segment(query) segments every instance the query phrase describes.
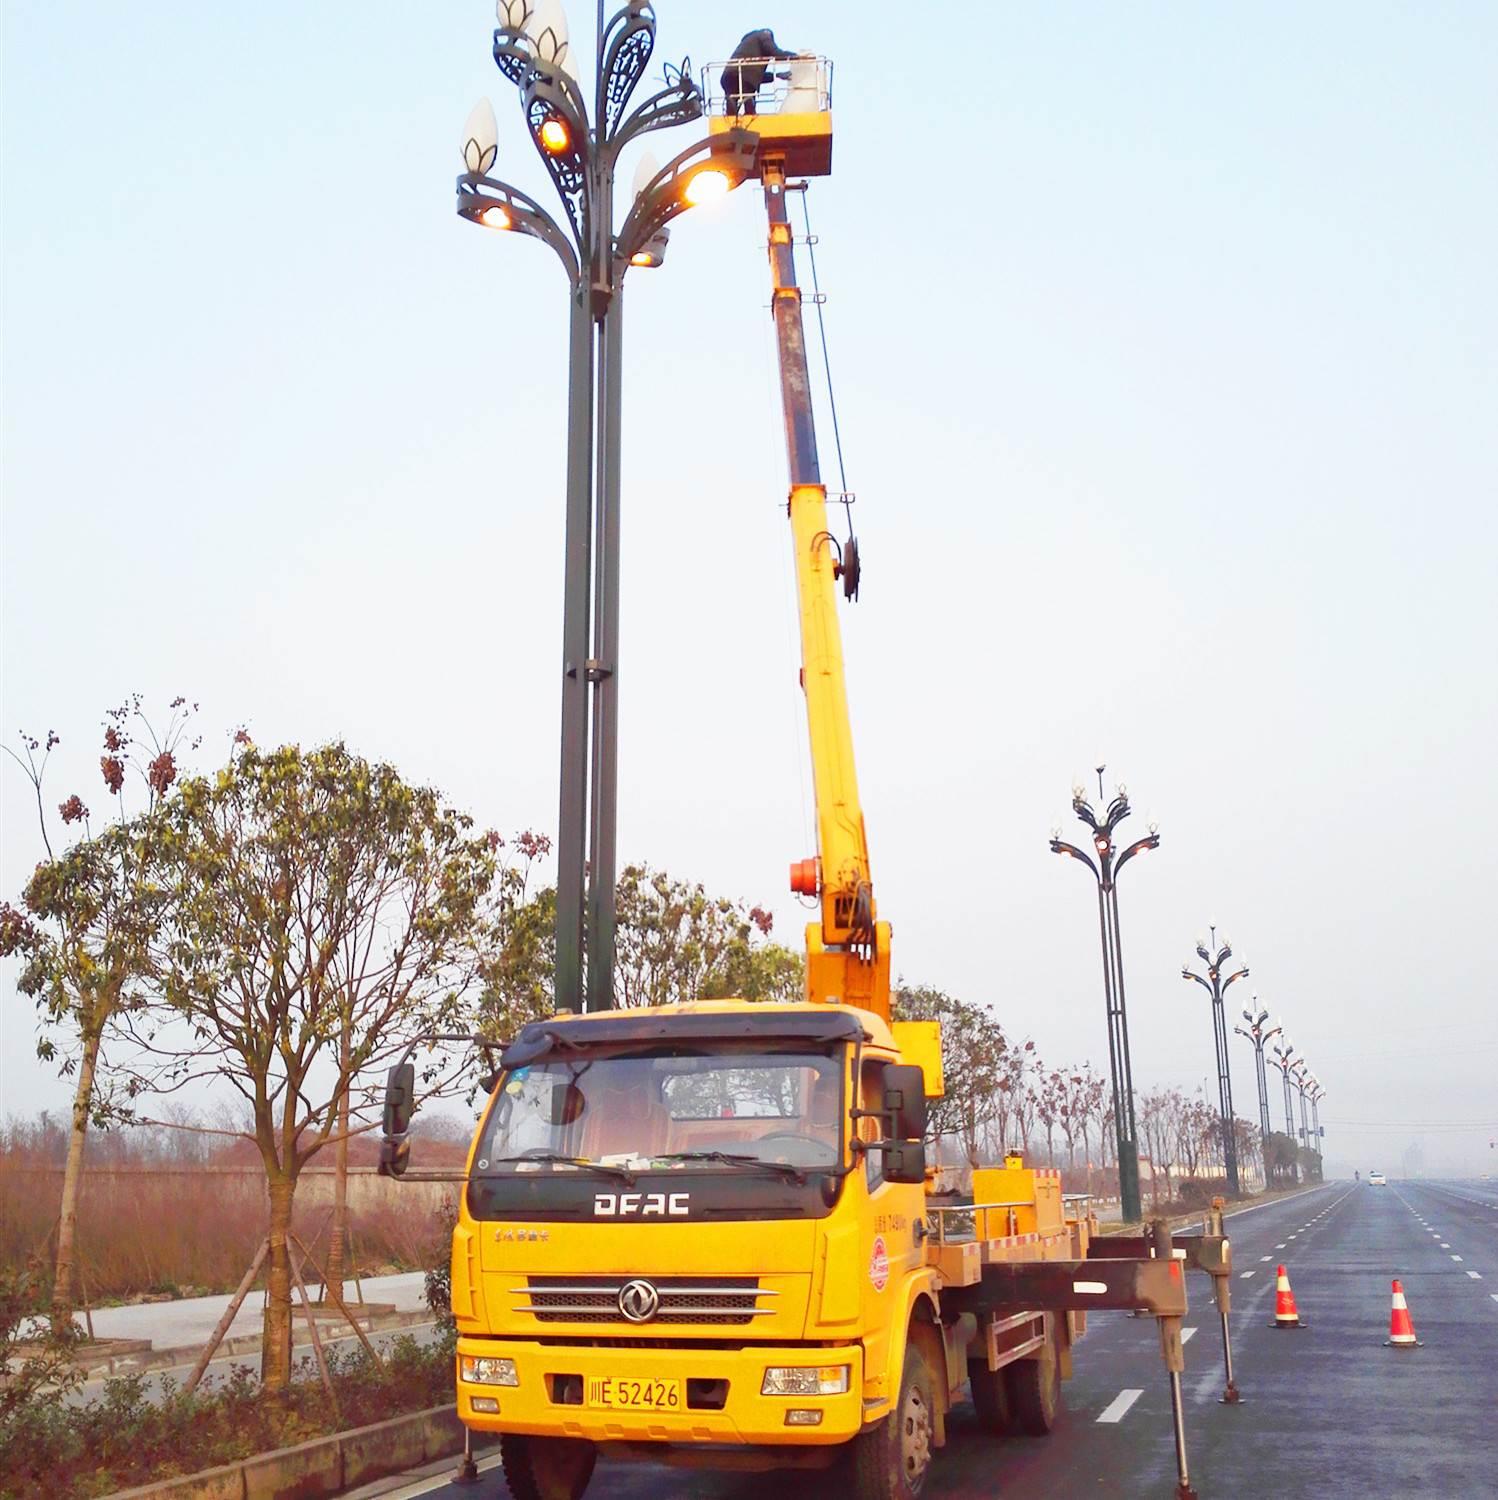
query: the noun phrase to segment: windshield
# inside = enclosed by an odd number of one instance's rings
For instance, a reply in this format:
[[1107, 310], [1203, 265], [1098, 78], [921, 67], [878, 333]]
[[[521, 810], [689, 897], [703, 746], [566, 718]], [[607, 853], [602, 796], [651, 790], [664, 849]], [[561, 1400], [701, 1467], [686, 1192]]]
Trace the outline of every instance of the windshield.
[[[503, 1078], [475, 1165], [478, 1173], [579, 1173], [591, 1164], [640, 1171], [702, 1170], [749, 1171], [758, 1162], [804, 1168], [829, 1168], [839, 1165], [842, 1106], [842, 1064], [838, 1057], [777, 1052], [731, 1052], [705, 1056], [649, 1055], [567, 1057], [513, 1070]], [[724, 1158], [751, 1157], [748, 1163]]]

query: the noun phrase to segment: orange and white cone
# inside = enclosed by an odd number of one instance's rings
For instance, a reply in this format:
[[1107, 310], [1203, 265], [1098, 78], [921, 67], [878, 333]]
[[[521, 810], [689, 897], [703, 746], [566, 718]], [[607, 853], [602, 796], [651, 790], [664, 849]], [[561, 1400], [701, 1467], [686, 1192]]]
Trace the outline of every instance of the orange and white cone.
[[1424, 1347], [1416, 1337], [1401, 1282], [1396, 1278], [1392, 1283], [1392, 1302], [1390, 1336], [1385, 1342], [1385, 1347]]
[[1276, 1300], [1274, 1321], [1269, 1326], [1275, 1329], [1286, 1329], [1301, 1328], [1307, 1326], [1300, 1317], [1290, 1285], [1285, 1266], [1281, 1264], [1277, 1267], [1276, 1278]]

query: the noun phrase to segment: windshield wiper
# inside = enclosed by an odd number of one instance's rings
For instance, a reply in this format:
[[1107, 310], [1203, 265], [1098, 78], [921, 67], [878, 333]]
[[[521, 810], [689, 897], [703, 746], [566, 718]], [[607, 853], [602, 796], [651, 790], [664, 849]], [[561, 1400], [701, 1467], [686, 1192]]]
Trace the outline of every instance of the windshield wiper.
[[490, 1166], [531, 1162], [554, 1164], [564, 1164], [620, 1178], [633, 1187], [637, 1175], [629, 1169], [616, 1165], [573, 1156], [549, 1152], [528, 1152], [517, 1155], [491, 1159]]
[[695, 1151], [658, 1154], [655, 1159], [685, 1161], [710, 1161], [733, 1165], [745, 1165], [767, 1168], [789, 1175], [799, 1184], [806, 1182], [807, 1169], [793, 1164], [770, 1160], [746, 1153], [729, 1153], [718, 1150]]

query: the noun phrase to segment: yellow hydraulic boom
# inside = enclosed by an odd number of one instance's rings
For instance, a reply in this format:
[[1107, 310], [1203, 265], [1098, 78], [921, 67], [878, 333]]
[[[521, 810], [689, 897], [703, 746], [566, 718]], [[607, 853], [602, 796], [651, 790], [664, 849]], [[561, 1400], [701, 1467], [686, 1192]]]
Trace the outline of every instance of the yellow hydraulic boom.
[[843, 555], [828, 529], [826, 489], [820, 478], [799, 286], [795, 278], [794, 239], [787, 211], [787, 192], [806, 186], [786, 182], [786, 160], [766, 141], [760, 151], [760, 172], [769, 223], [769, 254], [790, 478], [788, 508], [793, 540], [801, 632], [801, 680], [806, 702], [817, 814], [818, 857], [792, 864], [791, 890], [820, 898], [821, 918], [806, 927], [806, 990], [809, 1000], [856, 1005], [889, 1020], [890, 926], [878, 919], [864, 819], [858, 790], [836, 599], [838, 580], [857, 560]]

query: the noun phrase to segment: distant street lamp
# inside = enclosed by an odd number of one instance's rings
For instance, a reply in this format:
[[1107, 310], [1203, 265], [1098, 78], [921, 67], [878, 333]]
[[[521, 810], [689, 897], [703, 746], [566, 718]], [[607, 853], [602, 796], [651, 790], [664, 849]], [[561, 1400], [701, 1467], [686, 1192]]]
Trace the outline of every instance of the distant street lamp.
[[[1291, 1074], [1296, 1061], [1293, 1045], [1283, 1030], [1283, 1021], [1280, 1025], [1281, 1041], [1273, 1047], [1273, 1057], [1268, 1061], [1282, 1073], [1283, 1099], [1285, 1122], [1285, 1137], [1294, 1142], [1295, 1130], [1293, 1120]], [[1292, 1162], [1292, 1175], [1298, 1179], [1298, 1162]]]
[[[498, 69], [518, 90], [525, 126], [562, 202], [563, 216], [555, 220], [536, 200], [490, 174], [499, 152], [494, 108], [482, 99], [464, 125], [464, 172], [457, 180], [457, 212], [475, 225], [536, 237], [555, 251], [568, 278], [570, 307], [561, 749], [556, 917], [555, 996], [559, 1010], [600, 1009], [612, 1006], [616, 868], [622, 287], [627, 269], [658, 267], [665, 256], [671, 219], [736, 187], [753, 172], [755, 136], [735, 128], [703, 137], [660, 168], [644, 160], [616, 230], [615, 175], [621, 150], [647, 133], [692, 122], [704, 114], [704, 97], [687, 70], [666, 65], [663, 85], [631, 111], [627, 108], [654, 52], [656, 23], [650, 0], [629, 0], [609, 17], [599, 0], [592, 113], [576, 68], [561, 0], [498, 0], [492, 51]], [[515, 369], [526, 370], [524, 350], [512, 352]]]
[[[1137, 1136], [1127, 1024], [1116, 888], [1117, 874], [1136, 854], [1159, 847], [1158, 826], [1151, 821], [1147, 835], [1116, 854], [1115, 830], [1131, 811], [1125, 785], [1119, 784], [1101, 819], [1087, 800], [1085, 787], [1079, 782], [1073, 786], [1073, 811], [1091, 830], [1096, 859], [1079, 848], [1060, 839], [1061, 827], [1053, 828], [1049, 846], [1054, 853], [1069, 855], [1085, 865], [1094, 875], [1097, 885], [1110, 1062], [1122, 1217], [1128, 1223], [1142, 1217], [1139, 1183]], [[1103, 797], [1104, 764], [1097, 767], [1100, 801]]]
[[1308, 1096], [1314, 1083], [1314, 1076], [1310, 1072], [1305, 1059], [1300, 1057], [1291, 1067], [1300, 1103], [1300, 1136], [1303, 1147], [1309, 1152], [1311, 1148], [1311, 1133], [1307, 1114]]
[[1273, 1037], [1280, 1034], [1281, 1027], [1276, 1026], [1267, 1030], [1263, 1026], [1269, 1015], [1267, 1009], [1258, 1009], [1258, 996], [1253, 995], [1250, 1006], [1242, 1010], [1242, 1018], [1250, 1024], [1248, 1030], [1235, 1025], [1234, 1032], [1250, 1040], [1255, 1052], [1255, 1066], [1260, 1118], [1261, 1141], [1266, 1143], [1271, 1132], [1268, 1101], [1265, 1047]]
[[1313, 1079], [1310, 1099], [1312, 1115], [1312, 1129], [1316, 1144], [1315, 1148], [1319, 1158], [1323, 1156], [1322, 1135], [1322, 1129], [1319, 1123], [1319, 1100], [1325, 1096], [1325, 1091], [1317, 1079]]
[[1224, 970], [1233, 953], [1231, 945], [1225, 938], [1219, 948], [1216, 938], [1216, 927], [1211, 926], [1211, 939], [1198, 939], [1196, 953], [1206, 966], [1207, 973], [1205, 978], [1186, 965], [1181, 969], [1182, 979], [1193, 980], [1206, 989], [1210, 997], [1219, 1091], [1220, 1124], [1228, 1189], [1230, 1194], [1239, 1194], [1240, 1188], [1227, 1036], [1223, 998], [1230, 985], [1249, 974], [1246, 964], [1225, 975]]

